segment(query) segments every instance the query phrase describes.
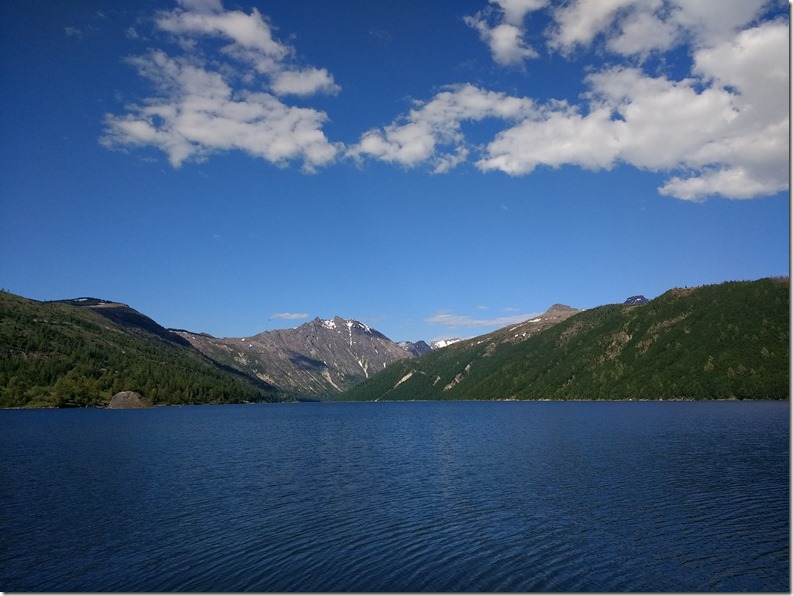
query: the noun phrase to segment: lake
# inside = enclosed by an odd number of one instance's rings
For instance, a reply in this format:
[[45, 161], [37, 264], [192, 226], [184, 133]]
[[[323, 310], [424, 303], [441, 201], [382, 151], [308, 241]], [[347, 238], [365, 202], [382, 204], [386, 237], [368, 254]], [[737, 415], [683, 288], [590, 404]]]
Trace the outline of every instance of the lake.
[[140, 410], [2, 410], [0, 414], [0, 587], [4, 591], [433, 591], [789, 591], [789, 402], [411, 402], [407, 403], [335, 403], [169, 407]]

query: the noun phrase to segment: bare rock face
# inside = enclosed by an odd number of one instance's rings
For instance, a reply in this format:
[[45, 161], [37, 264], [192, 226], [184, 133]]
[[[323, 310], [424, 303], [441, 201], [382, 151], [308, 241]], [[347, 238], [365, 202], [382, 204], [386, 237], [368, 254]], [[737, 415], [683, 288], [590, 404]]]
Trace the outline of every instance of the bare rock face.
[[411, 353], [374, 329], [358, 321], [339, 317], [323, 320], [318, 317], [294, 329], [266, 331], [251, 337], [218, 339], [210, 336], [182, 331], [175, 332], [187, 340], [197, 349], [213, 360], [234, 368], [280, 388], [300, 395], [323, 399], [330, 398], [357, 384], [383, 369], [389, 364], [398, 360], [413, 357]]
[[138, 393], [131, 391], [123, 391], [114, 395], [109, 403], [108, 408], [113, 409], [133, 409], [146, 408], [150, 407], [149, 402]]

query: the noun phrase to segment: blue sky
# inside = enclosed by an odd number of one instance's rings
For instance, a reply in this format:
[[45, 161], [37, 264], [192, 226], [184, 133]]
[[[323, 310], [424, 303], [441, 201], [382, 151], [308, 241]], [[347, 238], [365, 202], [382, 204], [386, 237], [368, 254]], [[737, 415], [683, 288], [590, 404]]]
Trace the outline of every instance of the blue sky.
[[464, 0], [190, 1], [30, 0], [0, 4], [0, 287], [38, 301], [91, 295], [127, 303], [164, 325], [233, 338], [338, 315], [363, 321], [396, 341], [475, 336], [544, 311], [556, 302], [582, 308], [623, 301], [634, 293], [655, 297], [670, 288], [789, 274], [789, 6], [782, 1], [582, 0]]

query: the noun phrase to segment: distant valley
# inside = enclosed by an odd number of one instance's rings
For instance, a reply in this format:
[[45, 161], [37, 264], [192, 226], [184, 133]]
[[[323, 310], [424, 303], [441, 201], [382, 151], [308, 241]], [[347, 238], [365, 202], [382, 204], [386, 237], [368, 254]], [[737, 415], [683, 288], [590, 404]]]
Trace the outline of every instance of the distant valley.
[[324, 400], [484, 399], [705, 399], [714, 398], [777, 399], [788, 398], [789, 366], [789, 281], [786, 277], [672, 290], [653, 300], [634, 295], [621, 304], [606, 305], [584, 311], [558, 304], [532, 319], [475, 338], [428, 344], [424, 341], [396, 343], [373, 328], [351, 318], [316, 319], [293, 329], [267, 331], [245, 338], [219, 338], [185, 330], [167, 329], [127, 305], [89, 297], [43, 303], [0, 291], [0, 407], [106, 406], [115, 392], [131, 390], [143, 394], [153, 405]]

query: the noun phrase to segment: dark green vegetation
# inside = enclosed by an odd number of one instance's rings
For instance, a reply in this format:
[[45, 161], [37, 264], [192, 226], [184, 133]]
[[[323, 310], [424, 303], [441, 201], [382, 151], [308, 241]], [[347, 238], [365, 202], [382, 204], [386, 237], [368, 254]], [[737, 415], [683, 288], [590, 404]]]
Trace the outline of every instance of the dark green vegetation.
[[764, 279], [752, 282], [734, 282], [688, 289], [674, 289], [643, 305], [608, 305], [583, 311], [519, 343], [500, 342], [496, 337], [501, 331], [455, 344], [416, 359], [397, 362], [341, 396], [342, 400], [515, 399], [785, 399], [789, 397], [789, 279]]
[[116, 392], [127, 390], [139, 392], [153, 404], [190, 404], [276, 401], [279, 395], [272, 386], [215, 363], [191, 347], [187, 341], [125, 305], [90, 299], [56, 302], [38, 302], [0, 291], [0, 407], [42, 407], [105, 406]]

